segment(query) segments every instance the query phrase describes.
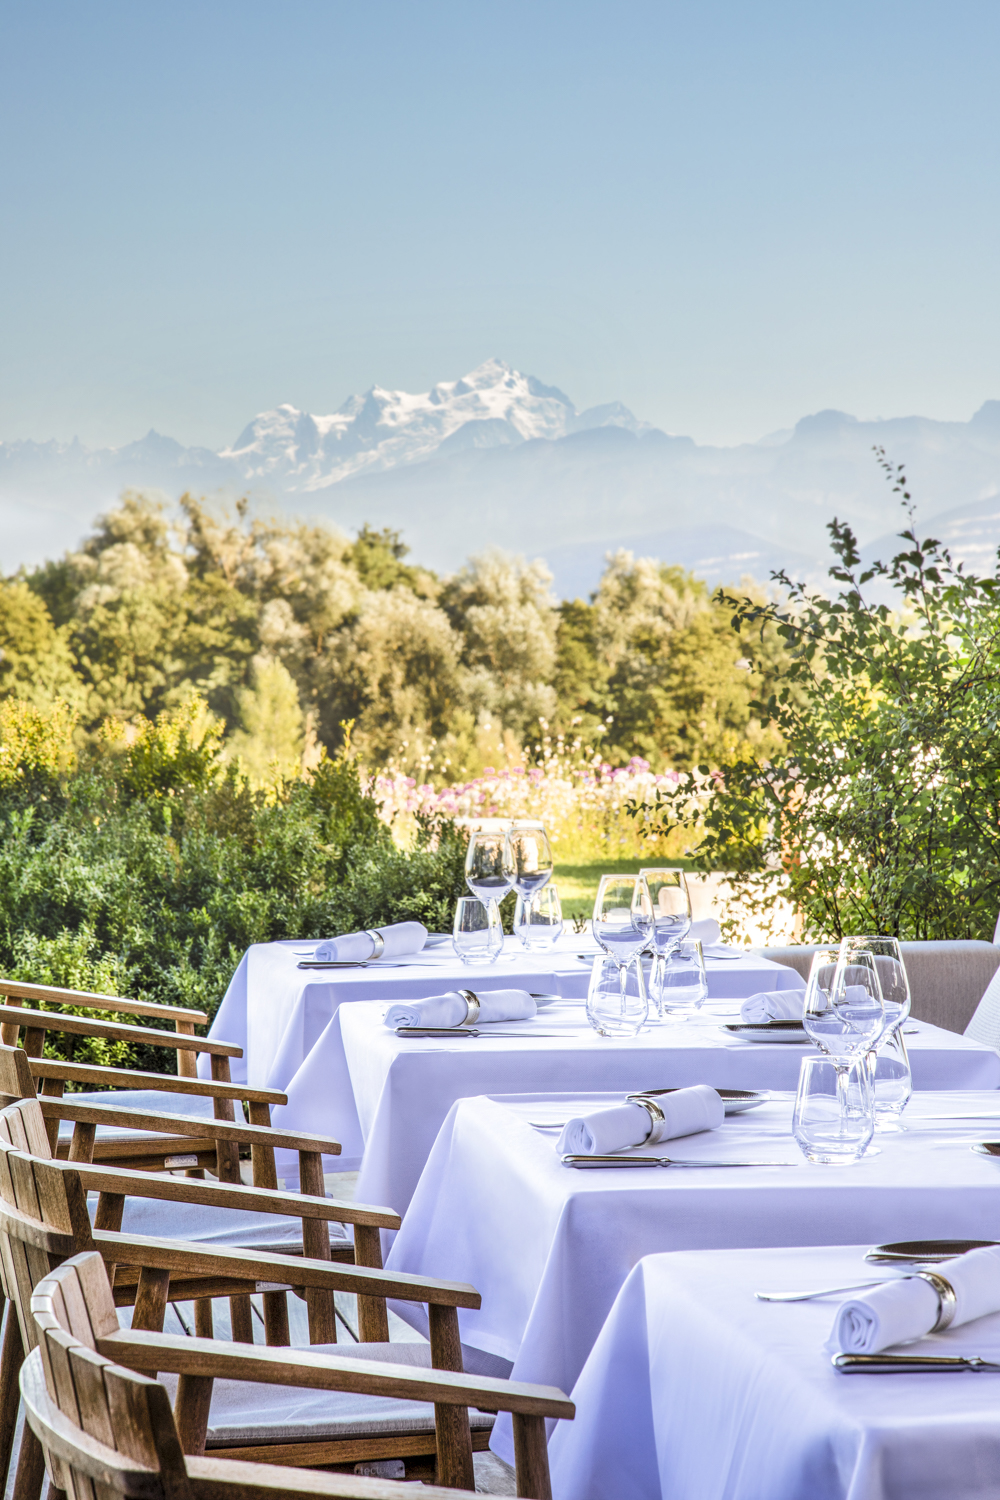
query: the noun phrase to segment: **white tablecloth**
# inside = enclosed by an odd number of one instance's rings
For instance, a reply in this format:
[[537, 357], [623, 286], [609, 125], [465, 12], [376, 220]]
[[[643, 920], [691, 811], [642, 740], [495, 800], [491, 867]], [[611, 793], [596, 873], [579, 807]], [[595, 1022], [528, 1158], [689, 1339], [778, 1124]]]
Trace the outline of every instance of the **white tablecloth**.
[[[360, 1164], [364, 1143], [339, 1027], [332, 1024], [345, 1002], [379, 1001], [379, 1016], [386, 1001], [438, 994], [458, 987], [484, 990], [513, 987], [571, 998], [585, 999], [591, 964], [576, 956], [594, 949], [591, 941], [570, 935], [547, 954], [527, 954], [515, 939], [505, 940], [504, 961], [484, 968], [461, 965], [450, 945], [430, 948], [408, 961], [373, 964], [363, 969], [311, 970], [297, 968], [302, 955], [316, 946], [301, 940], [252, 946], [241, 960], [211, 1027], [210, 1035], [241, 1045], [245, 1057], [231, 1060], [232, 1078], [249, 1086], [287, 1091], [290, 1103], [273, 1117], [287, 1129], [315, 1130], [341, 1141], [343, 1152], [328, 1170], [351, 1170]], [[719, 997], [743, 997], [762, 988], [794, 987], [800, 981], [793, 970], [759, 958], [708, 960], [710, 994]], [[278, 1168], [291, 1178], [298, 1169], [294, 1157], [286, 1152]], [[430, 1146], [447, 1108], [436, 1111], [426, 1146]], [[210, 1077], [207, 1054], [199, 1059], [199, 1076]], [[451, 1096], [483, 1091], [479, 1084]], [[505, 1090], [509, 1085], [503, 1080], [485, 1086]], [[425, 1149], [411, 1181], [415, 1181], [426, 1155]]]
[[[761, 1156], [797, 1162], [793, 1167], [722, 1169], [573, 1170], [560, 1165], [552, 1135], [533, 1130], [528, 1119], [560, 1119], [599, 1100], [578, 1098], [467, 1099], [453, 1106], [435, 1144], [387, 1261], [389, 1269], [472, 1282], [482, 1294], [482, 1309], [460, 1312], [463, 1342], [513, 1365], [513, 1377], [572, 1389], [627, 1274], [644, 1255], [669, 1250], [764, 1246], [865, 1244], [925, 1236], [1000, 1237], [1000, 1163], [972, 1154], [970, 1140], [1000, 1137], [1000, 1120], [933, 1126], [918, 1117], [980, 1107], [996, 1115], [1000, 1101], [995, 1092], [919, 1094], [907, 1110], [908, 1131], [878, 1136], [879, 1153], [847, 1168], [807, 1165], [790, 1136], [791, 1101], [774, 1102], [728, 1121], [718, 1130], [669, 1144], [652, 1153], [685, 1157]], [[512, 1457], [509, 1422], [499, 1421], [492, 1444], [508, 1460]], [[414, 1322], [414, 1311], [399, 1305], [399, 1313]]]
[[[629, 1274], [573, 1391], [577, 1419], [557, 1425], [549, 1446], [555, 1500], [821, 1500], [985, 1500], [1000, 1493], [1000, 1375], [843, 1376], [835, 1373], [823, 1348], [841, 1297], [788, 1306], [755, 1301], [754, 1290], [806, 1290], [864, 1280], [875, 1272], [864, 1263], [865, 1247], [848, 1249], [786, 1249], [649, 1256]], [[902, 1350], [1000, 1357], [1000, 1314], [925, 1339]]]
[[[722, 1029], [721, 1016], [736, 1013], [735, 1004], [710, 1003], [711, 1013], [700, 1020], [651, 1025], [632, 1040], [604, 1040], [588, 1025], [582, 1005], [569, 1003], [544, 1008], [532, 1023], [498, 1025], [496, 1029], [563, 1033], [557, 1040], [541, 1036], [535, 1041], [401, 1038], [382, 1024], [382, 1004], [352, 1005], [339, 1011], [297, 1075], [287, 1085], [289, 1105], [274, 1112], [275, 1123], [320, 1132], [329, 1129], [345, 1148], [342, 1160], [355, 1163], [363, 1150], [358, 1188], [359, 1200], [405, 1212], [441, 1124], [456, 1099], [482, 1094], [603, 1089], [633, 1090], [705, 1083], [718, 1087], [795, 1090], [802, 1056], [815, 1053], [809, 1046], [739, 1041]], [[991, 1048], [924, 1023], [911, 1022], [917, 1033], [907, 1038], [917, 1088], [1000, 1088], [1000, 1056]], [[339, 1108], [335, 1127], [328, 1123], [332, 1092], [324, 1085], [336, 1070], [344, 1100], [353, 1097], [356, 1117]], [[728, 965], [724, 978], [731, 983], [733, 965]]]

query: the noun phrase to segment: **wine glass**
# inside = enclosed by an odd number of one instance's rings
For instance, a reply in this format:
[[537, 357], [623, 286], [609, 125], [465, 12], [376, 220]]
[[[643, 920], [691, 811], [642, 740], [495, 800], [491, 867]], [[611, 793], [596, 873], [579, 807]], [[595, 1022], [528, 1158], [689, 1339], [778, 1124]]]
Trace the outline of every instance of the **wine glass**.
[[563, 932], [563, 918], [561, 904], [557, 888], [553, 885], [548, 885], [529, 898], [518, 895], [514, 919], [514, 930], [525, 949], [547, 949], [554, 945]]
[[548, 883], [553, 873], [554, 862], [550, 844], [544, 825], [541, 821], [517, 820], [510, 827], [505, 837], [504, 870], [510, 883], [522, 898], [529, 900]]
[[846, 962], [840, 949], [819, 948], [813, 958], [806, 990], [803, 1021], [805, 1031], [830, 1059], [837, 1074], [837, 1096], [842, 1110], [845, 1132], [849, 1118], [848, 1081], [852, 1066], [861, 1055], [869, 1051], [884, 1029], [885, 1013], [874, 955], [858, 951]]
[[627, 1011], [627, 972], [629, 964], [639, 954], [650, 938], [653, 923], [652, 908], [646, 883], [642, 875], [606, 875], [601, 878], [595, 902], [592, 925], [594, 938], [618, 966], [619, 987], [622, 1015]]
[[648, 867], [640, 870], [640, 874], [645, 878], [651, 901], [653, 917], [653, 929], [651, 937], [654, 954], [650, 991], [662, 1018], [663, 1012], [662, 991], [666, 959], [671, 950], [686, 937], [690, 929], [692, 916], [690, 898], [683, 869], [670, 867], [658, 868]]
[[491, 918], [499, 922], [499, 903], [513, 886], [505, 867], [506, 831], [476, 830], [471, 835], [465, 861], [465, 872], [466, 882], [471, 892], [488, 908], [492, 907]]
[[912, 1080], [902, 1024], [910, 1012], [911, 998], [907, 972], [898, 940], [892, 936], [863, 935], [843, 938], [840, 949], [843, 960], [850, 964], [859, 953], [873, 955], [882, 994], [885, 1013], [885, 1026], [868, 1057], [876, 1114], [876, 1129], [902, 1129], [900, 1118], [912, 1090]]

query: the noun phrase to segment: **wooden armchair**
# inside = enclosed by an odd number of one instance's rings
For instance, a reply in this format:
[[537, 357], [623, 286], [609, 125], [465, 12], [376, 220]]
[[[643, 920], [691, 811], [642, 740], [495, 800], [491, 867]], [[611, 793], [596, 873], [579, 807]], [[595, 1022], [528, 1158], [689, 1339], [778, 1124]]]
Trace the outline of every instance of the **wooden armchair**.
[[[154, 1017], [165, 1023], [173, 1022], [178, 1036], [193, 1037], [196, 1025], [208, 1025], [207, 1013], [190, 1009], [89, 992], [74, 991], [66, 988], [38, 985], [0, 978], [0, 995], [13, 1007], [19, 1007], [25, 999], [40, 1004], [70, 1005], [81, 1008], [95, 1009], [128, 1015]], [[196, 1053], [194, 1049], [179, 1047], [177, 1054], [177, 1072], [183, 1076], [196, 1076]], [[0, 1028], [0, 1044], [15, 1045], [18, 1037], [12, 1021], [6, 1021]]]
[[[217, 1344], [208, 1338], [172, 1338], [161, 1333], [167, 1301], [261, 1290], [284, 1293], [290, 1261], [240, 1250], [210, 1251], [200, 1246], [91, 1229], [85, 1199], [90, 1173], [114, 1171], [46, 1160], [0, 1140], [0, 1237], [5, 1290], [17, 1309], [21, 1338], [16, 1349], [8, 1335], [0, 1367], [0, 1436], [9, 1444], [17, 1409], [11, 1393], [22, 1347], [32, 1348], [37, 1336], [28, 1315], [31, 1290], [55, 1265], [86, 1250], [113, 1270], [106, 1298], [109, 1305], [133, 1305], [132, 1331], [107, 1332], [122, 1345], [109, 1355], [132, 1367], [178, 1374], [178, 1423], [188, 1452], [208, 1446], [235, 1459], [268, 1457], [312, 1466], [391, 1457], [436, 1458], [441, 1482], [453, 1488], [472, 1484], [471, 1449], [488, 1444], [489, 1418], [468, 1419], [467, 1407], [513, 1411], [526, 1474], [537, 1473], [545, 1454], [544, 1417], [573, 1414], [561, 1393], [462, 1376], [457, 1308], [479, 1306], [479, 1295], [469, 1286], [308, 1259], [293, 1262], [294, 1278], [317, 1299], [336, 1290], [357, 1293], [360, 1303], [378, 1304], [384, 1341], [385, 1297], [428, 1303], [430, 1346], [361, 1344], [346, 1359], [329, 1346], [322, 1353]], [[346, 1412], [328, 1395], [297, 1434], [283, 1389], [291, 1386], [392, 1397], [404, 1406], [359, 1417], [356, 1406]], [[0, 1111], [0, 1130], [43, 1150], [46, 1143], [38, 1101], [27, 1100]], [[233, 1433], [231, 1379], [269, 1383], [256, 1394], [263, 1403], [248, 1431]], [[32, 1500], [40, 1480], [38, 1449], [25, 1439], [16, 1488], [20, 1500]], [[132, 1174], [138, 1192], [165, 1185], [146, 1174]], [[208, 1191], [210, 1185], [184, 1181], [166, 1185]], [[414, 1403], [433, 1402], [434, 1422], [417, 1408]], [[425, 1364], [386, 1364], [416, 1354]], [[521, 1489], [521, 1494], [548, 1496], [545, 1487]], [[212, 1381], [223, 1380], [212, 1402]]]
[[[27, 1420], [44, 1453], [54, 1485], [81, 1500], [96, 1493], [76, 1479], [100, 1483], [101, 1493], [148, 1497], [152, 1500], [227, 1500], [232, 1490], [247, 1500], [273, 1500], [307, 1494], [352, 1497], [356, 1500], [394, 1500], [402, 1491], [392, 1482], [312, 1474], [308, 1476], [231, 1459], [224, 1462], [201, 1456], [213, 1381], [220, 1375], [236, 1375], [245, 1382], [281, 1379], [284, 1384], [333, 1392], [356, 1386], [395, 1399], [412, 1397], [434, 1403], [436, 1413], [478, 1401], [488, 1410], [512, 1410], [517, 1454], [517, 1494], [550, 1500], [544, 1418], [573, 1416], [572, 1403], [551, 1389], [388, 1365], [364, 1368], [318, 1355], [280, 1363], [217, 1346], [198, 1351], [178, 1341], [120, 1330], [100, 1256], [78, 1254], [40, 1282], [29, 1303], [37, 1346], [22, 1371]], [[180, 1368], [175, 1411], [171, 1413], [164, 1386], [133, 1371], [151, 1364]], [[447, 1487], [422, 1490], [431, 1497], [472, 1493], [452, 1480]]]

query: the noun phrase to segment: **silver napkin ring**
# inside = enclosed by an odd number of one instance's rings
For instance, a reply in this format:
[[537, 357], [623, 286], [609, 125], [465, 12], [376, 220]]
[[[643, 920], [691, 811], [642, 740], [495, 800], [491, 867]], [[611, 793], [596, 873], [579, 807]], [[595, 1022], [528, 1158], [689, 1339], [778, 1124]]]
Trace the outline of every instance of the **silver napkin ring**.
[[956, 1293], [950, 1282], [936, 1271], [924, 1270], [914, 1273], [916, 1278], [924, 1280], [936, 1292], [938, 1299], [938, 1317], [930, 1332], [937, 1333], [947, 1329], [951, 1324], [955, 1316], [957, 1305]]
[[650, 1129], [646, 1136], [641, 1144], [653, 1143], [660, 1138], [658, 1134], [658, 1128], [665, 1123], [665, 1115], [657, 1103], [652, 1098], [631, 1096], [628, 1101], [639, 1105], [647, 1112], [650, 1118]]
[[384, 952], [385, 945], [383, 936], [378, 930], [366, 930], [368, 936], [370, 936], [373, 942], [373, 950], [369, 961], [381, 958]]
[[478, 996], [469, 990], [458, 990], [459, 995], [465, 1000], [467, 1007], [467, 1013], [461, 1025], [473, 1025], [479, 1017], [481, 1007]]

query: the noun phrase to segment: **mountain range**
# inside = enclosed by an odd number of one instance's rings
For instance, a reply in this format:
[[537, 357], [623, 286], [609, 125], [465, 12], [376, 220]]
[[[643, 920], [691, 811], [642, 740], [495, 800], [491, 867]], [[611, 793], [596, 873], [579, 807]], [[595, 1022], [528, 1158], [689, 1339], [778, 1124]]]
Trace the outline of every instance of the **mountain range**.
[[585, 595], [596, 585], [607, 550], [621, 547], [689, 567], [712, 583], [751, 574], [762, 580], [779, 565], [807, 579], [821, 579], [826, 565], [826, 525], [833, 516], [851, 523], [864, 547], [887, 553], [904, 518], [872, 450], [882, 446], [893, 463], [905, 463], [922, 533], [937, 534], [973, 567], [992, 570], [1000, 534], [1000, 401], [988, 400], [967, 423], [914, 417], [862, 421], [839, 411], [822, 411], [760, 441], [727, 447], [700, 445], [639, 420], [619, 402], [579, 411], [564, 393], [493, 358], [464, 377], [417, 395], [375, 387], [323, 417], [286, 405], [257, 415], [231, 446], [217, 451], [185, 446], [154, 432], [122, 448], [89, 449], [79, 442], [0, 442], [0, 566], [5, 572], [61, 552], [82, 538], [96, 514], [127, 488], [154, 490], [174, 501], [186, 490], [223, 500], [247, 493], [256, 507], [327, 519], [349, 533], [364, 523], [399, 528], [417, 561], [447, 572], [490, 544], [548, 561], [563, 596]]

